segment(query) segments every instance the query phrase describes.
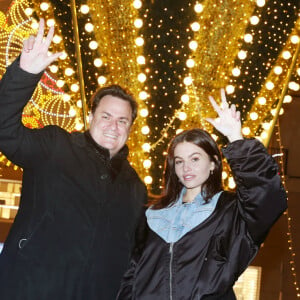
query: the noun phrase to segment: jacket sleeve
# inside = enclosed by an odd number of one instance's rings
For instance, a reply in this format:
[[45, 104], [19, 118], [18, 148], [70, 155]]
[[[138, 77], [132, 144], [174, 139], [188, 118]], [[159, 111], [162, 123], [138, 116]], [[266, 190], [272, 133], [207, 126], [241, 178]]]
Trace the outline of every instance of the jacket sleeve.
[[32, 96], [33, 93], [43, 73], [37, 74], [32, 74], [22, 70], [19, 66], [19, 58], [17, 58], [7, 69], [0, 82], [0, 151], [16, 164], [22, 167], [29, 167], [35, 164], [37, 164], [40, 158], [48, 157], [52, 143], [54, 142], [48, 139], [47, 135], [53, 135], [53, 130], [46, 127], [42, 129], [29, 129], [22, 124], [22, 113], [23, 109]]
[[246, 223], [250, 234], [254, 241], [259, 244], [264, 240], [270, 228], [284, 211], [287, 207], [287, 200], [285, 191], [282, 185], [280, 177], [278, 173], [278, 166], [274, 159], [268, 154], [266, 148], [256, 139], [246, 139], [244, 140], [239, 140], [229, 144], [226, 148], [223, 149], [223, 153], [227, 160], [231, 168], [237, 187], [238, 208], [242, 217]]

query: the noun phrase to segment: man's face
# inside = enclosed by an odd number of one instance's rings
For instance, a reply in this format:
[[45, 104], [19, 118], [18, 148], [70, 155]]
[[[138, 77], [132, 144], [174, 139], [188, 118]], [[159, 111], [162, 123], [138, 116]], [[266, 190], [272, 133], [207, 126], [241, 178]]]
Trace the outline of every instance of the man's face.
[[90, 114], [89, 118], [90, 128], [90, 133], [95, 142], [101, 146], [109, 150], [110, 154], [110, 157], [114, 156], [125, 144], [128, 138], [130, 132], [130, 128], [132, 123], [132, 110], [129, 102], [117, 97], [109, 95], [105, 95], [101, 100], [98, 105], [94, 114]]

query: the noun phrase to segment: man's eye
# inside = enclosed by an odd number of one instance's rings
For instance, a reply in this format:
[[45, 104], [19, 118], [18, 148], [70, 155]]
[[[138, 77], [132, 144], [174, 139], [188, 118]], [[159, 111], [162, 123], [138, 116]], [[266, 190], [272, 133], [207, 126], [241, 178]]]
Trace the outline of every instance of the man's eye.
[[119, 120], [119, 123], [123, 125], [127, 125], [129, 123], [125, 120]]
[[108, 120], [109, 118], [110, 117], [106, 115], [102, 115], [102, 119], [104, 119]]

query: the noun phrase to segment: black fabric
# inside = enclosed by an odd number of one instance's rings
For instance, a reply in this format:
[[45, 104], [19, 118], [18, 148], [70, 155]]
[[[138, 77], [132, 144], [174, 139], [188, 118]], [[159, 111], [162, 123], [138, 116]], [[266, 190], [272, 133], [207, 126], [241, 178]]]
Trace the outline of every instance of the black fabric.
[[125, 273], [117, 300], [141, 300], [168, 299], [179, 300], [231, 300], [236, 299], [232, 287], [237, 279], [252, 261], [271, 227], [287, 207], [286, 195], [277, 172], [279, 168], [273, 158], [269, 156], [261, 143], [254, 139], [237, 141], [228, 145], [223, 152], [230, 164], [237, 184], [237, 189], [236, 193], [222, 192], [214, 212], [204, 221], [185, 235], [175, 243], [169, 245], [147, 226], [146, 217], [141, 221], [136, 239], [136, 244], [129, 267]]
[[106, 300], [115, 299], [121, 279], [129, 260], [133, 242], [136, 225], [147, 196], [145, 186], [127, 160], [128, 150], [126, 146], [110, 160], [108, 150], [97, 146], [83, 133], [69, 133], [56, 126], [47, 126], [41, 129], [28, 129], [21, 124], [22, 110], [30, 98], [41, 75], [30, 74], [20, 69], [16, 61], [7, 70], [0, 83], [0, 149], [9, 159], [23, 168], [22, 195], [18, 212], [0, 257], [0, 282], [1, 300], [97, 300]]

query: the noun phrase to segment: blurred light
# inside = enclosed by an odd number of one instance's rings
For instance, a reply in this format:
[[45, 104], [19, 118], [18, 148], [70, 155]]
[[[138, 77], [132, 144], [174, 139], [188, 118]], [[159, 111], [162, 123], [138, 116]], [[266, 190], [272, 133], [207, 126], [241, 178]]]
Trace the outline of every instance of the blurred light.
[[192, 59], [188, 59], [186, 62], [187, 67], [189, 68], [193, 68], [195, 65], [195, 61]]
[[186, 104], [189, 103], [189, 96], [187, 94], [183, 94], [181, 97], [181, 101]]
[[141, 37], [137, 37], [139, 38], [136, 38], [135, 42], [137, 46], [143, 46], [144, 44], [144, 39]]
[[46, 21], [48, 27], [51, 27], [55, 25], [55, 20], [53, 19], [48, 19], [47, 22]]
[[148, 152], [150, 152], [151, 148], [150, 144], [148, 143], [144, 143], [142, 146], [143, 151]]
[[196, 5], [195, 3], [194, 9], [196, 13], [201, 13], [203, 10], [203, 5], [199, 3], [197, 3]]
[[290, 81], [288, 85], [289, 89], [290, 89], [294, 91], [299, 91], [300, 87], [299, 84], [293, 81], [291, 81], [291, 83]]
[[287, 60], [290, 59], [292, 55], [291, 55], [290, 51], [283, 51], [282, 56], [283, 58]]
[[93, 62], [96, 67], [100, 67], [104, 64], [103, 63], [102, 59], [98, 58], [94, 59], [94, 62]]
[[193, 22], [191, 25], [192, 30], [195, 31], [199, 31], [200, 27], [200, 24], [197, 22]]
[[187, 76], [189, 77], [185, 77], [183, 81], [186, 86], [187, 86], [191, 85], [193, 81], [191, 77]]
[[144, 108], [140, 110], [140, 115], [143, 117], [147, 117], [149, 113], [148, 109]]
[[69, 94], [63, 94], [62, 99], [64, 99], [62, 100], [66, 102], [70, 101], [71, 98]]
[[178, 118], [182, 121], [183, 121], [187, 118], [187, 114], [184, 112], [179, 112], [178, 114]]
[[143, 25], [143, 20], [141, 19], [135, 19], [134, 24], [135, 27], [137, 28], [141, 28]]
[[61, 88], [62, 87], [64, 86], [65, 82], [62, 80], [57, 80], [56, 83], [57, 86]]
[[239, 68], [237, 68], [237, 67], [233, 69], [232, 72], [233, 76], [237, 77], [240, 76], [241, 72]]
[[145, 169], [149, 169], [150, 168], [152, 163], [151, 164], [151, 160], [148, 159], [143, 161], [143, 166]]
[[99, 76], [97, 79], [98, 84], [100, 85], [104, 85], [106, 83], [107, 79], [105, 76]]
[[238, 56], [240, 60], [244, 60], [247, 56], [247, 52], [243, 50], [241, 50], [238, 52]]
[[142, 6], [142, 2], [139, 0], [134, 0], [133, 3], [134, 8], [136, 9], [140, 9]]
[[151, 176], [146, 176], [144, 179], [145, 184], [151, 184], [153, 180]]
[[147, 126], [143, 126], [141, 129], [142, 134], [146, 135], [150, 133], [150, 128]]
[[258, 99], [258, 103], [261, 105], [265, 105], [266, 103], [266, 98], [264, 97], [259, 97]]
[[284, 98], [283, 103], [291, 103], [292, 101], [292, 97], [290, 95], [286, 95]]
[[253, 25], [257, 25], [259, 22], [259, 18], [256, 16], [252, 16], [250, 19], [250, 23]]
[[141, 65], [144, 64], [145, 64], [145, 57], [141, 55], [137, 57], [137, 63]]
[[243, 127], [242, 129], [242, 133], [247, 136], [251, 133], [249, 132], [251, 132], [249, 127]]
[[144, 73], [140, 73], [139, 75], [138, 73], [138, 81], [142, 83], [146, 81], [147, 78], [145, 74]]
[[225, 89], [227, 94], [231, 94], [234, 93], [235, 89], [236, 88], [232, 85], [227, 85]]
[[262, 7], [264, 6], [266, 2], [264, 1], [266, 0], [258, 0], [256, 1], [257, 5], [257, 6]]
[[82, 14], [88, 14], [89, 12], [89, 6], [85, 4], [83, 4], [82, 6], [81, 4], [80, 11]]
[[49, 6], [50, 5], [46, 2], [42, 2], [40, 5], [40, 9], [43, 11], [44, 11], [48, 10]]
[[274, 68], [274, 72], [276, 75], [280, 75], [281, 74], [283, 70], [281, 66], [277, 66]]
[[94, 25], [91, 23], [86, 23], [85, 26], [85, 30], [88, 32], [92, 32], [94, 29]]
[[198, 43], [197, 42], [193, 40], [194, 41], [189, 42], [189, 48], [194, 51], [197, 49], [198, 45]]
[[98, 48], [98, 43], [95, 41], [91, 41], [89, 44], [89, 48], [93, 50], [94, 50]]
[[274, 87], [274, 83], [270, 81], [266, 82], [266, 85], [265, 85], [268, 90], [272, 90]]
[[141, 91], [139, 94], [139, 98], [142, 100], [143, 100], [147, 99], [148, 95], [145, 91]]
[[250, 119], [253, 120], [257, 120], [258, 118], [258, 114], [255, 112], [251, 112], [250, 115]]
[[251, 43], [253, 40], [253, 36], [250, 34], [245, 34], [244, 39], [245, 42], [247, 43]]

